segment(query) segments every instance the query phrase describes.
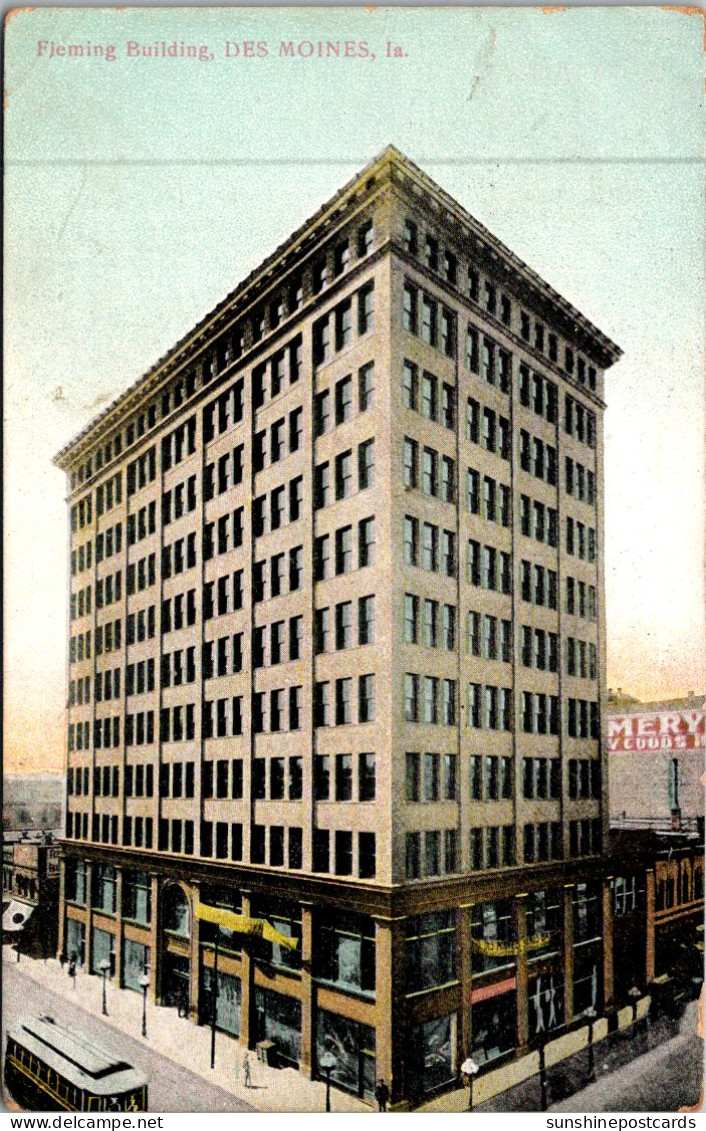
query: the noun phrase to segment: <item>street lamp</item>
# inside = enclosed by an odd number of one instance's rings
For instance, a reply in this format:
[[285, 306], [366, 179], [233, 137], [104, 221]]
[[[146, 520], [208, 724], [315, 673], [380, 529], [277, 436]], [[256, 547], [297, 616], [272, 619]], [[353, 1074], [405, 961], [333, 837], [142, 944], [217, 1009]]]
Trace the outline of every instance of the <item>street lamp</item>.
[[148, 989], [150, 984], [150, 979], [149, 975], [145, 970], [139, 981], [143, 994], [142, 1027], [141, 1032], [143, 1037], [147, 1037], [146, 1010]]
[[465, 1060], [461, 1066], [461, 1072], [468, 1084], [469, 1090], [469, 1097], [468, 1110], [470, 1113], [473, 1109], [473, 1084], [474, 1078], [479, 1071], [479, 1065], [470, 1057]]
[[319, 1068], [323, 1070], [326, 1076], [326, 1098], [325, 1109], [326, 1113], [331, 1113], [330, 1094], [330, 1089], [331, 1073], [336, 1064], [336, 1058], [330, 1050], [324, 1050], [318, 1057]]
[[99, 968], [102, 975], [103, 982], [102, 983], [102, 1015], [108, 1016], [106, 990], [106, 985], [107, 977], [110, 967], [110, 962], [105, 958], [100, 964]]
[[588, 1022], [588, 1073], [587, 1080], [590, 1082], [595, 1080], [594, 1048], [593, 1039], [593, 1026], [597, 1015], [596, 1011], [593, 1007], [589, 1007], [584, 1014]]
[[633, 1025], [636, 1023], [637, 1019], [638, 1002], [641, 995], [640, 989], [635, 985], [629, 989], [628, 994], [632, 1003], [633, 1021]]

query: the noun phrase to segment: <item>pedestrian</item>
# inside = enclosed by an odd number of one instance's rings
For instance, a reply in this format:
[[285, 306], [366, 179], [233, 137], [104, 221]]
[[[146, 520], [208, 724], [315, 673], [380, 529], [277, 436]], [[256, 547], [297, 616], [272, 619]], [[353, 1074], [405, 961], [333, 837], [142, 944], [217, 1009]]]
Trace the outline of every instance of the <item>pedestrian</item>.
[[249, 1057], [247, 1051], [244, 1055], [242, 1064], [243, 1072], [243, 1080], [245, 1088], [251, 1088], [252, 1084], [251, 1069]]
[[375, 1089], [375, 1097], [380, 1112], [386, 1112], [388, 1103], [390, 1098], [390, 1090], [384, 1079], [381, 1078], [378, 1083]]
[[73, 979], [73, 988], [76, 989], [76, 955], [72, 953], [69, 963], [68, 970], [68, 974], [71, 979]]

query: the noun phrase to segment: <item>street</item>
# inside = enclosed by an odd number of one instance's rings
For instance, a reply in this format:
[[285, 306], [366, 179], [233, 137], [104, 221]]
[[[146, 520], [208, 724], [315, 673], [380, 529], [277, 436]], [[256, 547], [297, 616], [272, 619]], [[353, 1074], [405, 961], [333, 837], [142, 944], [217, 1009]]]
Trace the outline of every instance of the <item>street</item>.
[[232, 1094], [214, 1085], [112, 1027], [102, 1023], [99, 1018], [42, 986], [23, 973], [21, 965], [3, 963], [3, 984], [2, 1045], [4, 1054], [6, 1026], [23, 1014], [50, 1014], [60, 1022], [86, 1033], [104, 1048], [120, 1052], [128, 1062], [144, 1071], [148, 1078], [148, 1105], [151, 1112], [251, 1112], [257, 1110]]
[[[692, 1003], [683, 1019], [677, 1036], [636, 1058], [559, 1103], [552, 1105], [551, 1111], [580, 1112], [673, 1112], [684, 1106], [693, 1106], [699, 1102], [703, 1079], [703, 1042], [696, 1034], [696, 1003]], [[596, 1055], [597, 1064], [600, 1059], [600, 1048]]]

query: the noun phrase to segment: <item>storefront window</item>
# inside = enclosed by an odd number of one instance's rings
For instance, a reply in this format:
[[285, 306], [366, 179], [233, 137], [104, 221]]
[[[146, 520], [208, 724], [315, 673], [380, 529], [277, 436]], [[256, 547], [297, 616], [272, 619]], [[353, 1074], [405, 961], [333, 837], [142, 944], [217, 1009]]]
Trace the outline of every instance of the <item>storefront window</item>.
[[[242, 900], [240, 892], [236, 889], [224, 886], [203, 884], [200, 888], [200, 902], [208, 906], [226, 909], [238, 915], [242, 913]], [[215, 946], [216, 936], [218, 935], [219, 950], [229, 953], [239, 954], [242, 946], [242, 935], [218, 925], [202, 921], [199, 924], [199, 938], [201, 943], [210, 946]]]
[[590, 1008], [597, 1009], [599, 997], [599, 969], [598, 962], [592, 957], [581, 959], [577, 957], [574, 967], [573, 992], [573, 1008], [574, 1016], [578, 1017]]
[[[530, 962], [560, 950], [562, 942], [562, 893], [556, 890], [532, 892], [527, 898], [526, 909], [526, 929], [529, 946], [528, 953]], [[537, 946], [538, 941], [546, 936], [548, 942]]]
[[529, 1027], [530, 1037], [538, 1037], [543, 1033], [555, 1028], [563, 1023], [564, 1008], [563, 1003], [563, 978], [560, 973], [550, 971], [529, 979], [528, 988], [529, 1020]]
[[333, 1055], [335, 1063], [331, 1071], [331, 1080], [342, 1088], [357, 1095], [372, 1098], [376, 1084], [375, 1029], [320, 1009], [317, 1016], [317, 1058], [325, 1051]]
[[629, 914], [637, 908], [637, 889], [636, 878], [634, 875], [627, 877], [616, 877], [614, 881], [613, 892], [613, 911], [615, 916], [618, 917]]
[[456, 979], [454, 956], [455, 926], [453, 910], [410, 916], [406, 921], [405, 962], [406, 992], [410, 994], [451, 983]]
[[150, 877], [146, 874], [141, 872], [125, 871], [123, 875], [123, 913], [125, 918], [144, 925], [149, 925], [151, 918], [151, 886]]
[[126, 938], [123, 945], [124, 977], [124, 987], [137, 991], [142, 992], [141, 979], [148, 970], [150, 962], [150, 948], [140, 943]]
[[66, 901], [82, 905], [86, 905], [86, 865], [84, 861], [69, 859], [66, 863], [65, 881]]
[[93, 881], [92, 908], [114, 915], [116, 908], [116, 877], [115, 870], [112, 866], [103, 864], [95, 864], [93, 871]]
[[69, 961], [73, 960], [76, 961], [77, 965], [83, 967], [86, 959], [85, 950], [85, 924], [74, 919], [67, 918], [66, 925], [66, 942], [65, 947], [66, 955]]
[[315, 964], [314, 971], [317, 978], [339, 988], [373, 996], [375, 992], [375, 923], [370, 917], [351, 914], [333, 913], [316, 921], [316, 940], [314, 948]]
[[[278, 900], [261, 900], [253, 901], [252, 917], [265, 919], [278, 931], [285, 936], [301, 940], [301, 907], [296, 904]], [[293, 971], [301, 969], [301, 943], [295, 951], [264, 940], [257, 940], [256, 952], [261, 961], [267, 962], [273, 966]]]
[[270, 1040], [274, 1042], [279, 1061], [298, 1067], [300, 1058], [301, 1040], [301, 1005], [299, 1001], [257, 986], [255, 993], [256, 1026], [257, 1040]]
[[115, 973], [115, 935], [94, 927], [92, 934], [92, 956], [91, 973], [103, 975], [101, 967], [104, 961], [109, 962], [108, 975], [111, 979]]
[[411, 1045], [417, 1078], [424, 1094], [456, 1079], [456, 1023], [457, 1015], [454, 1013], [448, 1016], [427, 1022], [413, 1029]]
[[190, 931], [190, 916], [187, 898], [183, 890], [177, 885], [173, 884], [166, 888], [164, 895], [164, 902], [163, 921], [165, 930], [181, 937], [188, 938]]
[[573, 910], [574, 944], [600, 937], [600, 915], [598, 889], [595, 884], [580, 883], [575, 886], [573, 893]]
[[[239, 977], [217, 970], [216, 1027], [221, 1030], [238, 1037], [240, 1033], [241, 985]], [[202, 995], [204, 1006], [202, 1013], [203, 1018], [210, 1022], [212, 1015], [212, 1000], [213, 970], [209, 967], [202, 967]]]
[[472, 1030], [472, 1045], [471, 1056], [479, 1066], [496, 1059], [514, 1050], [516, 1045], [516, 990], [511, 990], [472, 1004], [471, 1026]]
[[512, 968], [515, 964], [514, 948], [516, 941], [516, 936], [512, 913], [512, 902], [507, 899], [475, 905], [472, 909], [471, 924], [471, 935], [473, 944], [472, 957], [472, 969], [475, 974], [503, 968]]

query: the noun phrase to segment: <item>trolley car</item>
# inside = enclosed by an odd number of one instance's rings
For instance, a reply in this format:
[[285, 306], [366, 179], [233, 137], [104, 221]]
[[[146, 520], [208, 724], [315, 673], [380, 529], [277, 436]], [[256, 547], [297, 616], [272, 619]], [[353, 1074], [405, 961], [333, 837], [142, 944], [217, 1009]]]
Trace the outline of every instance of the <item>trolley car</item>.
[[8, 1028], [4, 1068], [5, 1084], [11, 1095], [22, 1108], [31, 1111], [60, 1111], [123, 1112], [147, 1110], [147, 1080], [144, 1074], [125, 1061], [99, 1047], [87, 1035], [69, 1030], [49, 1016], [35, 1017], [27, 1016]]

